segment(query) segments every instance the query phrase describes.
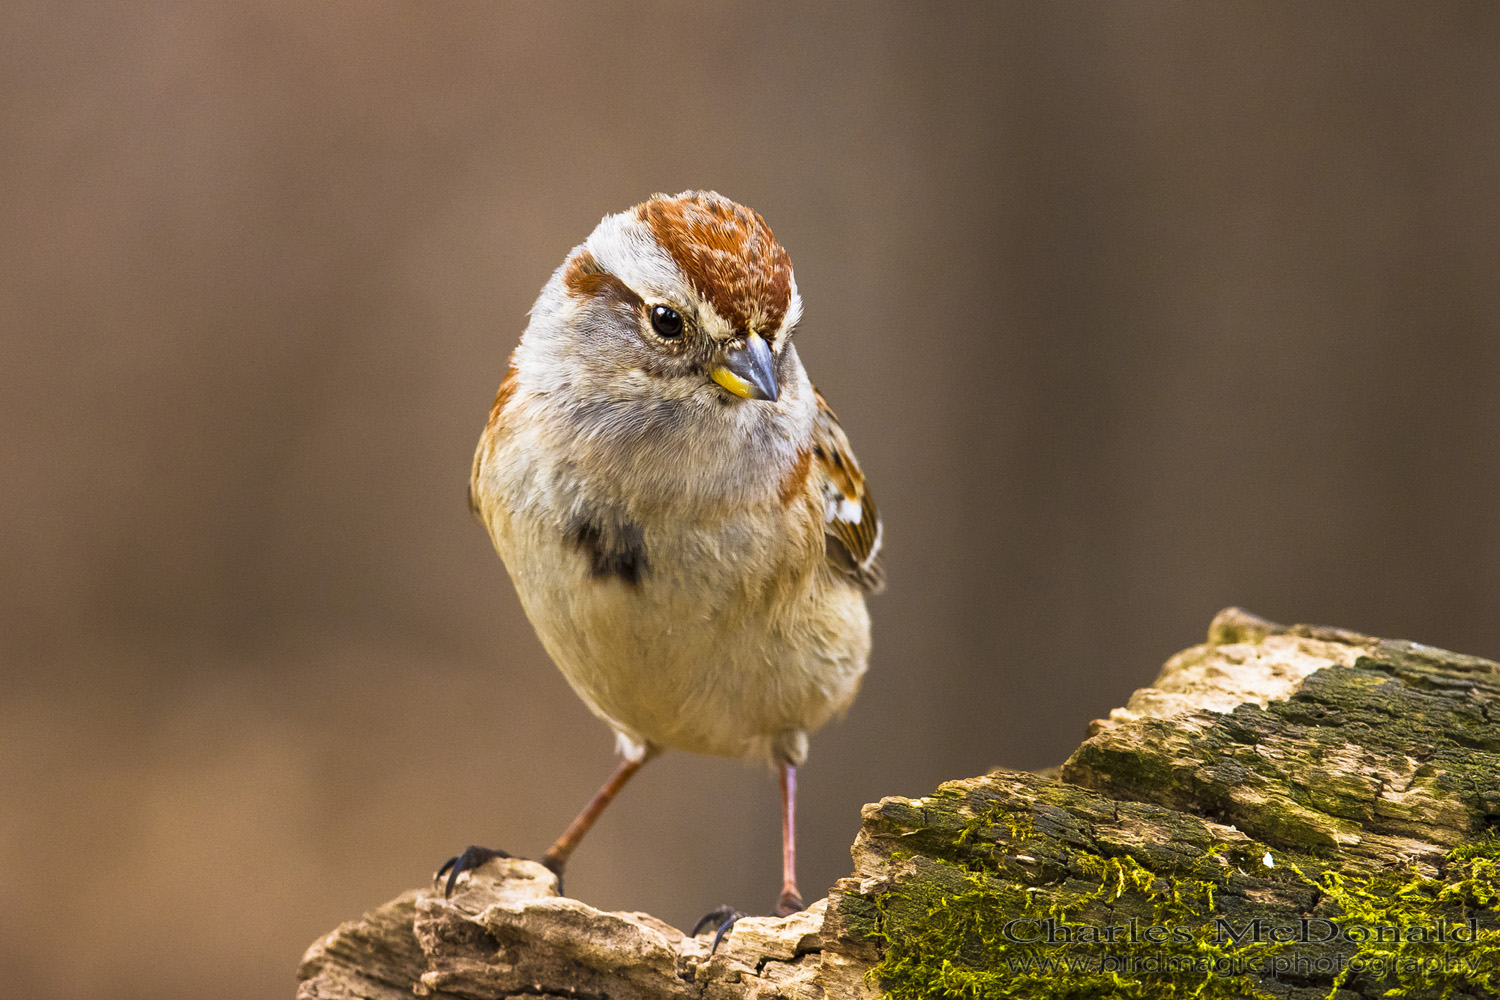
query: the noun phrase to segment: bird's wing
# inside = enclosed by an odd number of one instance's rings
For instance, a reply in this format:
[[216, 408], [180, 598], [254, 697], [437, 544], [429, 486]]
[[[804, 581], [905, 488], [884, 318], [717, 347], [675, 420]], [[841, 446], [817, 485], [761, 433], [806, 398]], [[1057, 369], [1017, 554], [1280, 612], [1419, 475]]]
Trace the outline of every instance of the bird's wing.
[[847, 439], [834, 413], [822, 395], [815, 390], [818, 412], [813, 436], [814, 480], [823, 501], [828, 561], [834, 569], [872, 594], [883, 588], [884, 574], [879, 559], [882, 537], [881, 525], [874, 501]]

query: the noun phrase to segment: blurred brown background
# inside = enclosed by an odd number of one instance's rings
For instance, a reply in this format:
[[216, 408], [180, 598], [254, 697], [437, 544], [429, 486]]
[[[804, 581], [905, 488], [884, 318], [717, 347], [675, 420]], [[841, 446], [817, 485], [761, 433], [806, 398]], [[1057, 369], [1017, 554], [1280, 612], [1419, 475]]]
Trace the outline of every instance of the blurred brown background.
[[[415, 884], [470, 841], [538, 854], [612, 766], [611, 742], [548, 663], [463, 496], [472, 446], [533, 296], [598, 219], [656, 192], [711, 186], [762, 211], [791, 253], [808, 309], [798, 347], [853, 439], [887, 517], [889, 592], [875, 602], [876, 660], [850, 719], [821, 733], [802, 779], [803, 879], [811, 899], [846, 870], [860, 803], [989, 769], [1051, 765], [1230, 602], [1276, 618], [1327, 622], [1500, 657], [1500, 485], [1497, 300], [1500, 289], [1500, 9], [1491, 4], [726, 5], [270, 2], [77, 4], [12, 0], [0, 10], [0, 656], [0, 979], [12, 997], [290, 997], [296, 960], [315, 935]], [[773, 902], [778, 863], [774, 781], [735, 762], [669, 756], [643, 773], [577, 854], [568, 889], [601, 906], [649, 909], [683, 926], [720, 901], [763, 912]]]

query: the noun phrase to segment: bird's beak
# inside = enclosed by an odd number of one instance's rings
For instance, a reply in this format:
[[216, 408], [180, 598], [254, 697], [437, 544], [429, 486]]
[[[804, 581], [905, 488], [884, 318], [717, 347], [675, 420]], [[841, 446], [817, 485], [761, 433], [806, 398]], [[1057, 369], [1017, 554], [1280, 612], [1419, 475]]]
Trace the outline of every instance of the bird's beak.
[[746, 399], [775, 402], [779, 395], [774, 373], [774, 359], [765, 340], [755, 333], [749, 333], [746, 338], [744, 347], [727, 351], [722, 363], [714, 367], [709, 374], [714, 381], [736, 395]]

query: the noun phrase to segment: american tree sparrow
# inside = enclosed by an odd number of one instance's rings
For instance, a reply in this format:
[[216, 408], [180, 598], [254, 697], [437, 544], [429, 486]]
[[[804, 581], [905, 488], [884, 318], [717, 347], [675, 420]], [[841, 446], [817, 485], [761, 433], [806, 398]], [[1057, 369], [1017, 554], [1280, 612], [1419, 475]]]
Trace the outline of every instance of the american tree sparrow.
[[[802, 909], [795, 877], [794, 821], [795, 771], [806, 759], [809, 734], [849, 706], [866, 668], [871, 636], [864, 595], [881, 587], [881, 527], [871, 495], [836, 416], [809, 381], [791, 339], [803, 309], [787, 254], [758, 214], [711, 191], [657, 196], [623, 213], [606, 216], [553, 274], [538, 298], [492, 407], [472, 467], [470, 506], [489, 532], [541, 641], [578, 696], [615, 732], [622, 763], [542, 859], [557, 875], [600, 813], [639, 767], [665, 749], [764, 759], [780, 770], [783, 828], [783, 878], [777, 913]], [[458, 874], [502, 853], [473, 846], [444, 866], [450, 894]]]

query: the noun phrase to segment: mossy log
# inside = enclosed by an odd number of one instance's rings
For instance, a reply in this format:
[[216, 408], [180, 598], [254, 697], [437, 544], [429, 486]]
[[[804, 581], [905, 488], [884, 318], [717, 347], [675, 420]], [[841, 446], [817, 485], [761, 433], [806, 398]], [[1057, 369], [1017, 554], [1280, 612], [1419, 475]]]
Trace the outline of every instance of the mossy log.
[[467, 876], [450, 902], [436, 887], [414, 890], [316, 941], [302, 961], [299, 1000], [424, 996], [613, 998], [1100, 997], [1496, 997], [1500, 991], [1500, 758], [1500, 665], [1479, 658], [1322, 627], [1281, 627], [1232, 608], [1214, 619], [1207, 642], [1173, 657], [1154, 684], [1092, 727], [1090, 736], [1054, 775], [1001, 771], [945, 784], [922, 799], [889, 798], [865, 807], [851, 874], [801, 915], [741, 920], [712, 956], [707, 935], [694, 938], [646, 914], [604, 912], [558, 895], [551, 873], [528, 861], [496, 861]]

